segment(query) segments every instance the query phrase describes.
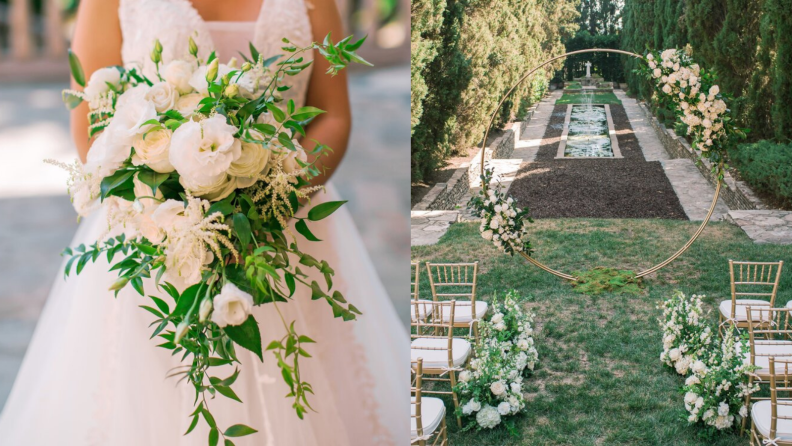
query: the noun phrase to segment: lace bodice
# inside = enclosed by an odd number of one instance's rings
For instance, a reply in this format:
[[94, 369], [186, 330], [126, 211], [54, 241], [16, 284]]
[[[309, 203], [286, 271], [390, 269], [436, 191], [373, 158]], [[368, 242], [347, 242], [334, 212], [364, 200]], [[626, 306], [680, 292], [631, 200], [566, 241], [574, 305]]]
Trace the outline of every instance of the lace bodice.
[[[216, 48], [206, 23], [189, 0], [120, 0], [119, 15], [123, 41], [122, 46], [122, 60], [125, 65], [139, 66], [147, 76], [155, 76], [154, 66], [149, 57], [155, 39], [159, 39], [163, 47], [162, 62], [167, 63], [175, 58], [183, 58], [189, 55], [188, 39], [191, 35], [199, 48], [199, 57], [205, 58]], [[265, 0], [255, 24], [252, 44], [266, 57], [282, 53], [282, 40], [285, 36], [296, 46], [307, 46], [312, 40], [312, 32], [305, 0]], [[283, 93], [285, 99], [293, 99], [298, 107], [304, 105], [311, 70], [311, 66], [296, 76], [287, 76], [283, 81], [293, 88]], [[309, 52], [303, 56], [306, 61], [313, 60], [313, 54]], [[246, 48], [239, 48], [243, 53], [249, 54]], [[224, 55], [224, 59], [233, 55]]]

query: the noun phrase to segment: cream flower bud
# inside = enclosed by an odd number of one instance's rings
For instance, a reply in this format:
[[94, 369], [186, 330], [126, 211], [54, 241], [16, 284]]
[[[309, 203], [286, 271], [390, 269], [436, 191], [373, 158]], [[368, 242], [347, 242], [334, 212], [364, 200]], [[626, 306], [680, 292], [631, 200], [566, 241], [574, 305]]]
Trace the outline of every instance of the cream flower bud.
[[192, 37], [189, 37], [189, 51], [192, 56], [197, 56], [198, 50], [197, 46], [195, 42]]
[[109, 289], [111, 291], [117, 291], [123, 288], [129, 281], [129, 279], [125, 277], [121, 277], [113, 283]]
[[212, 303], [212, 299], [207, 298], [202, 301], [199, 310], [199, 322], [205, 322], [209, 314], [212, 310], [213, 306]]
[[208, 66], [208, 68], [206, 74], [206, 78], [207, 82], [211, 83], [212, 82], [217, 78], [219, 62], [217, 58], [216, 58], [212, 60], [212, 61]]
[[189, 329], [189, 325], [186, 320], [184, 320], [178, 324], [175, 331], [174, 343], [178, 345], [181, 339], [182, 339]]
[[231, 84], [225, 88], [224, 93], [225, 96], [233, 98], [239, 94], [239, 88], [237, 84]]

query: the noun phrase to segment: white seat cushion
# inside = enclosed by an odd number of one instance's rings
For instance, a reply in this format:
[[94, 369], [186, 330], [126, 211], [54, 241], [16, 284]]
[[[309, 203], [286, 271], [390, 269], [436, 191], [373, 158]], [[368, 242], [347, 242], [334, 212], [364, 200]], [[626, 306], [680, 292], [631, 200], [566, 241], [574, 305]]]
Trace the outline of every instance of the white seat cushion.
[[[445, 415], [445, 407], [443, 401], [438, 398], [421, 396], [421, 417], [424, 436], [432, 435], [439, 426]], [[418, 437], [417, 428], [417, 420], [414, 416], [416, 412], [415, 397], [411, 398], [411, 439]]]
[[[470, 323], [473, 319], [471, 315], [473, 307], [469, 301], [457, 301], [454, 308], [454, 323]], [[487, 302], [477, 301], [475, 303], [475, 319], [481, 320], [487, 312], [488, 306]], [[450, 311], [443, 311], [443, 321], [446, 322], [450, 320]]]
[[787, 308], [792, 308], [792, 300], [791, 300], [787, 302], [785, 306]]
[[[755, 365], [761, 368], [753, 373], [760, 375], [769, 375], [770, 371], [769, 366], [769, 360], [770, 356], [774, 356], [785, 361], [792, 361], [792, 341], [788, 341], [760, 340], [755, 347]], [[783, 374], [786, 363], [776, 363], [776, 371]], [[746, 360], [750, 362], [750, 352], [746, 352]], [[792, 373], [792, 366], [789, 371]]]
[[[423, 368], [431, 368], [435, 369], [440, 368], [449, 367], [448, 360], [448, 341], [444, 338], [417, 338], [411, 342], [411, 361], [416, 362], [418, 358], [423, 358]], [[452, 346], [453, 367], [458, 367], [464, 364], [471, 352], [471, 345], [467, 340], [453, 337]], [[434, 348], [440, 348], [437, 350], [431, 349], [426, 349], [427, 347]]]
[[418, 308], [418, 317], [421, 319], [425, 319], [427, 315], [432, 312], [432, 307], [433, 301], [429, 300], [421, 300], [416, 301], [411, 301], [410, 314], [411, 320], [416, 320], [416, 305]]
[[[768, 301], [749, 299], [736, 299], [736, 308], [734, 320], [738, 322], [747, 322], [747, 307], [749, 306], [753, 307], [762, 306], [769, 307], [770, 303]], [[732, 302], [731, 300], [727, 300], [720, 303], [719, 308], [721, 315], [726, 319], [731, 318]], [[762, 317], [767, 320], [770, 320], [771, 312], [763, 312]], [[758, 318], [758, 314], [753, 312], [751, 317]]]
[[[768, 438], [770, 437], [771, 415], [771, 401], [767, 400], [763, 400], [754, 403], [751, 410], [751, 417], [759, 433]], [[778, 418], [777, 421], [777, 428], [775, 438], [787, 441], [792, 441], [792, 420]], [[777, 416], [792, 417], [792, 406], [777, 405]]]

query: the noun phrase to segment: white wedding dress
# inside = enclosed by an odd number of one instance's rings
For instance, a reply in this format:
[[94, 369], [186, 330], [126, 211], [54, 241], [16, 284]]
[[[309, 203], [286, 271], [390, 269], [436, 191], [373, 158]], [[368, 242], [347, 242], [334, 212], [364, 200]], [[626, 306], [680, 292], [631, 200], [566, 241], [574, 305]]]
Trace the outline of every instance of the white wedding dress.
[[[181, 363], [149, 338], [152, 316], [137, 306], [151, 303], [127, 287], [114, 299], [108, 288], [116, 279], [105, 260], [86, 266], [81, 275], [56, 280], [0, 420], [0, 446], [166, 446], [207, 444], [208, 430], [203, 419], [192, 433], [184, 437], [194, 405], [194, 390], [191, 384], [165, 378], [168, 370]], [[373, 268], [349, 213], [343, 208], [311, 229], [324, 242], [314, 243], [301, 240], [302, 248], [317, 258], [326, 260], [336, 269], [335, 286], [365, 314], [354, 323], [332, 318], [331, 308], [322, 301], [311, 301], [309, 292], [298, 290], [292, 301], [282, 307], [288, 320], [297, 320], [297, 331], [319, 341], [309, 350], [314, 357], [301, 362], [302, 377], [313, 385], [315, 396], [310, 400], [317, 413], [309, 412], [303, 421], [296, 417], [273, 357], [265, 355], [263, 364], [249, 351], [239, 348], [241, 374], [233, 387], [243, 404], [221, 397], [208, 401], [221, 429], [242, 422], [260, 431], [250, 436], [233, 439], [236, 445], [290, 446], [407, 445], [407, 409], [409, 402], [403, 366], [406, 361], [408, 336]], [[214, 47], [222, 61], [246, 51], [250, 39], [264, 56], [279, 53], [283, 36], [302, 46], [313, 40], [304, 0], [265, 0], [258, 20], [248, 23], [206, 23], [188, 0], [121, 0], [119, 12], [124, 42], [122, 56], [125, 64], [137, 64], [152, 75], [148, 54], [155, 37], [162, 41], [164, 61], [187, 54], [188, 36], [193, 36], [205, 58]], [[106, 229], [106, 218], [102, 209], [83, 221], [71, 245], [93, 243]], [[282, 336], [282, 324], [270, 305], [255, 308], [264, 343]], [[301, 106], [305, 101], [309, 72], [289, 79], [293, 89], [285, 94]], [[330, 184], [327, 193], [319, 195], [316, 202], [339, 199]], [[212, 373], [224, 378], [234, 370], [230, 368]], [[155, 286], [147, 281], [146, 292], [155, 293]]]

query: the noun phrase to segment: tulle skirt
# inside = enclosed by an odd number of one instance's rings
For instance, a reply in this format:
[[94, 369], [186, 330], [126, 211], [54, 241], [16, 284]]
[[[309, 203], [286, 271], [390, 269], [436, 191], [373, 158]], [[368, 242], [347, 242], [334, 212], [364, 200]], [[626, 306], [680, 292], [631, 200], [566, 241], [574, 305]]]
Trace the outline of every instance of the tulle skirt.
[[[168, 371], [182, 363], [167, 350], [155, 346], [161, 341], [150, 339], [153, 316], [137, 306], [151, 303], [128, 287], [114, 299], [108, 288], [117, 278], [104, 259], [65, 280], [58, 277], [43, 311], [14, 386], [0, 418], [0, 446], [76, 446], [207, 445], [208, 429], [203, 419], [191, 434], [183, 436], [189, 426], [196, 397], [192, 384], [166, 378]], [[316, 411], [307, 413], [303, 421], [296, 416], [273, 356], [265, 354], [263, 363], [251, 352], [238, 347], [241, 373], [233, 387], [243, 404], [220, 396], [207, 402], [221, 429], [237, 423], [246, 424], [260, 431], [250, 436], [232, 439], [236, 445], [298, 446], [394, 445], [407, 444], [407, 409], [409, 405], [406, 372], [401, 366], [407, 363], [408, 337], [368, 257], [360, 237], [347, 211], [342, 208], [330, 217], [311, 226], [312, 232], [324, 242], [301, 241], [301, 249], [317, 258], [327, 260], [336, 272], [334, 284], [363, 314], [355, 323], [333, 318], [331, 308], [323, 300], [311, 301], [309, 292], [299, 289], [290, 303], [279, 306], [287, 321], [296, 320], [297, 331], [317, 341], [308, 352], [314, 357], [301, 361], [301, 375], [314, 386], [315, 396], [309, 400]], [[271, 304], [254, 308], [264, 344], [283, 336], [283, 325]], [[100, 210], [82, 222], [71, 246], [92, 243], [106, 231], [105, 214]], [[233, 366], [209, 369], [222, 379], [233, 372]], [[338, 199], [331, 185], [315, 202]], [[147, 293], [156, 293], [152, 281], [145, 282]]]

